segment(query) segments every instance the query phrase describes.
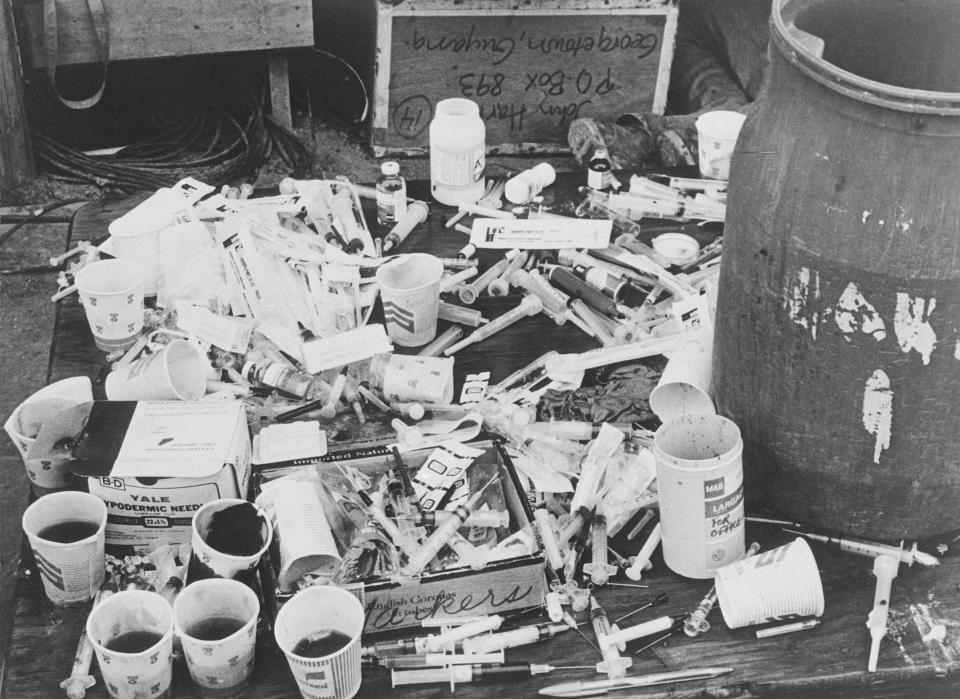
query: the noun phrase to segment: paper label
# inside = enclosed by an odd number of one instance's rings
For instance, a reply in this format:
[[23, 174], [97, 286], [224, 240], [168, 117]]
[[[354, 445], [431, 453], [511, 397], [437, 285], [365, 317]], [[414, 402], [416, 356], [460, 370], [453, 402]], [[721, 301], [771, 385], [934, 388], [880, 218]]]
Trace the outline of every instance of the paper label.
[[276, 423], [263, 428], [258, 435], [256, 464], [272, 464], [295, 461], [308, 462], [325, 455], [328, 449], [325, 431], [321, 429], [317, 421], [299, 421], [286, 424]]
[[302, 351], [305, 365], [308, 372], [315, 374], [328, 369], [341, 367], [347, 364], [367, 359], [377, 354], [393, 352], [393, 347], [382, 324], [374, 324], [343, 332], [328, 338], [311, 340], [304, 343]]
[[431, 453], [412, 479], [417, 499], [424, 510], [435, 510], [449, 490], [453, 491], [444, 508], [450, 511], [469, 497], [469, 480], [466, 475], [467, 469], [484, 451], [454, 442], [449, 442], [441, 445]]
[[490, 371], [473, 374], [468, 374], [465, 378], [461, 393], [459, 400], [460, 404], [478, 403], [482, 400], [490, 379]]
[[601, 249], [609, 246], [612, 227], [611, 220], [563, 218], [505, 219], [476, 218], [473, 223], [470, 242], [478, 248], [534, 250], [545, 249], [574, 248]]
[[205, 308], [196, 306], [184, 301], [177, 301], [176, 306], [178, 326], [183, 330], [193, 335], [203, 343], [212, 345], [227, 351], [245, 354], [249, 343], [252, 330], [250, 326], [234, 318], [215, 314]]

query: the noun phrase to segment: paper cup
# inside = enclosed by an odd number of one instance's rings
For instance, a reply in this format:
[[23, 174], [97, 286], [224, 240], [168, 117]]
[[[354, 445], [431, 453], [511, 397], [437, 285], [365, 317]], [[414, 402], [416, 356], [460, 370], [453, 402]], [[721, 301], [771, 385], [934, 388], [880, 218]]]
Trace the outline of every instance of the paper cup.
[[32, 484], [42, 491], [68, 488], [72, 479], [68, 466], [73, 457], [65, 455], [60, 458], [28, 459], [27, 455], [42, 424], [48, 420], [54, 419], [61, 410], [78, 404], [92, 401], [92, 388], [90, 379], [86, 377], [71, 377], [46, 386], [29, 397], [14, 409], [3, 426], [21, 456]]
[[712, 376], [712, 357], [713, 339], [711, 333], [700, 333], [691, 336], [685, 344], [672, 353], [657, 385], [651, 393], [649, 399], [650, 408], [664, 423], [686, 413], [698, 413], [715, 414], [716, 410], [710, 392]]
[[143, 327], [144, 318], [143, 293], [145, 273], [141, 264], [127, 260], [109, 259], [95, 262], [81, 269], [76, 275], [75, 280], [80, 300], [84, 307], [88, 321], [98, 348], [109, 353], [127, 349], [134, 344]]
[[715, 581], [718, 599], [725, 623], [730, 629], [801, 616], [822, 616], [824, 609], [824, 598], [821, 580], [816, 561], [807, 542], [799, 537], [785, 545], [715, 570]]
[[435, 338], [439, 305], [439, 286], [443, 271], [443, 263], [433, 255], [421, 253], [400, 255], [396, 260], [381, 266], [377, 271], [376, 278], [380, 286], [386, 328], [389, 336], [396, 344], [408, 347], [423, 346]]
[[190, 217], [188, 210], [192, 207], [185, 199], [169, 188], [161, 188], [135, 207], [109, 224], [108, 229], [111, 237], [107, 241], [107, 252], [117, 258], [135, 261], [143, 266], [145, 274], [144, 287], [144, 295], [154, 295], [158, 293], [160, 262], [159, 232], [175, 223], [188, 221]]
[[739, 429], [732, 421], [717, 415], [690, 413], [665, 423], [655, 432], [653, 449], [656, 462], [664, 561], [670, 569], [682, 576], [699, 579], [711, 578], [715, 569], [743, 556], [745, 548], [742, 455], [742, 442]]
[[382, 369], [378, 379], [383, 395], [388, 401], [407, 402], [420, 402], [449, 404], [453, 401], [454, 379], [453, 372], [454, 358], [426, 357], [391, 354], [382, 364], [378, 364]]
[[[169, 603], [157, 593], [141, 590], [120, 591], [106, 598], [91, 611], [86, 624], [86, 631], [96, 654], [104, 683], [112, 699], [152, 699], [169, 691], [172, 679], [174, 626], [172, 609]], [[151, 640], [155, 641], [150, 646], [136, 652], [123, 652], [113, 647], [121, 642], [126, 649], [141, 648]]]
[[730, 111], [718, 110], [702, 114], [695, 122], [698, 133], [699, 169], [704, 178], [727, 180], [729, 176], [731, 158], [741, 128], [745, 119], [745, 115]]
[[235, 580], [209, 579], [189, 584], [175, 599], [173, 606], [175, 628], [182, 645], [190, 675], [199, 686], [208, 689], [226, 689], [242, 684], [250, 675], [254, 666], [256, 630], [260, 606], [256, 593], [248, 586]]
[[103, 501], [94, 495], [75, 491], [65, 491], [44, 495], [28, 507], [22, 517], [22, 526], [34, 555], [47, 597], [58, 606], [88, 601], [94, 597], [104, 581], [105, 571], [105, 528], [107, 520], [107, 510]]
[[[273, 528], [269, 518], [259, 506], [242, 499], [223, 498], [206, 503], [197, 510], [192, 521], [192, 554], [190, 571], [192, 579], [217, 577], [232, 579], [250, 579], [260, 559], [269, 547], [273, 537]], [[255, 553], [248, 555], [236, 555], [218, 550], [207, 542], [210, 535], [214, 515], [218, 512], [237, 505], [246, 505], [256, 509], [260, 521], [259, 546]]]
[[204, 396], [209, 363], [197, 345], [186, 340], [174, 340], [160, 350], [138, 360], [116, 367], [105, 379], [106, 398], [113, 401], [164, 400], [195, 400]]
[[[302, 696], [308, 699], [347, 699], [356, 695], [361, 685], [361, 655], [360, 638], [364, 623], [363, 607], [354, 595], [340, 588], [329, 586], [305, 588], [284, 604], [277, 616], [274, 630], [277, 643], [286, 656], [290, 668], [297, 682]], [[336, 631], [350, 639], [345, 646], [333, 653], [322, 657], [305, 657], [292, 652], [298, 643], [306, 638], [325, 631]]]

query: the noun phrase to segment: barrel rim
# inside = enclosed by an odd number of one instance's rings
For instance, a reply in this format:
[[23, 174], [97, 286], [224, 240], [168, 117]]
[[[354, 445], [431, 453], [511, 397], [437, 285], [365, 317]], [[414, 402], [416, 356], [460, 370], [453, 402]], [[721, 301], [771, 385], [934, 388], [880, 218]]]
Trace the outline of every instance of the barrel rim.
[[951, 116], [960, 115], [960, 92], [950, 92], [905, 88], [866, 78], [841, 68], [814, 54], [793, 31], [801, 31], [791, 21], [784, 18], [788, 6], [803, 0], [776, 0], [771, 9], [771, 41], [785, 58], [809, 77], [824, 86], [847, 97], [876, 106], [912, 113]]

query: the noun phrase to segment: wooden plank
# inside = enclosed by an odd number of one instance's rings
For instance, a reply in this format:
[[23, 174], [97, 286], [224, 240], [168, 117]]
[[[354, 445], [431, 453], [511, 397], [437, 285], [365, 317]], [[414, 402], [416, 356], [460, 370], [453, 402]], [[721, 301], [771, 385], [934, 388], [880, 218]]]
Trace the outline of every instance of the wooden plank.
[[544, 143], [565, 148], [567, 127], [576, 117], [613, 116], [632, 111], [662, 113], [665, 106], [677, 19], [676, 3], [671, 0], [649, 0], [635, 3], [546, 0], [535, 0], [511, 7], [483, 0], [466, 0], [455, 5], [434, 0], [416, 0], [396, 5], [382, 1], [378, 4], [377, 41], [372, 139], [376, 152], [424, 153], [429, 143], [429, 126], [437, 102], [447, 97], [464, 97], [478, 102], [486, 127], [487, 148], [500, 152], [545, 152]]
[[20, 55], [15, 28], [11, 0], [1, 0], [0, 5], [0, 187], [13, 187], [32, 177], [35, 173], [24, 101]]
[[[170, 0], [104, 0], [110, 35], [110, 61], [297, 47], [313, 45], [313, 15], [311, 0], [244, 0], [240, 2], [227, 2], [223, 0], [197, 0], [187, 3]], [[98, 58], [91, 48], [92, 28], [88, 18], [85, 0], [58, 0], [60, 37], [59, 60], [61, 64], [97, 62]], [[43, 65], [42, 1], [27, 0], [21, 10], [27, 31], [23, 41], [27, 44], [30, 67], [36, 68]]]
[[271, 115], [285, 128], [292, 130], [293, 126], [290, 98], [290, 89], [288, 63], [287, 56], [281, 52], [270, 52], [268, 56], [268, 63], [271, 103]]

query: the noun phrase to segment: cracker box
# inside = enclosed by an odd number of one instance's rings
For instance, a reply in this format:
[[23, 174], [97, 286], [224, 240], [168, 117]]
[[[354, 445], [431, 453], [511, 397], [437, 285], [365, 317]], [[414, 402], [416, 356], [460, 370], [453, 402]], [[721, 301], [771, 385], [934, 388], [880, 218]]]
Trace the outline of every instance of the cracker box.
[[[350, 587], [361, 600], [365, 609], [365, 635], [421, 626], [424, 621], [434, 617], [441, 618], [498, 614], [543, 604], [547, 589], [542, 551], [534, 538], [534, 551], [489, 563], [482, 571], [460, 566], [402, 581], [377, 579]], [[509, 534], [529, 527], [532, 515], [509, 457], [499, 442], [482, 441], [469, 444], [483, 452], [469, 468], [477, 469], [470, 483], [485, 482], [497, 469], [501, 473], [500, 486], [489, 503], [495, 509], [503, 508], [510, 513]], [[335, 452], [323, 457], [327, 462], [296, 468], [339, 469], [332, 461], [338, 461], [340, 466], [355, 468], [375, 479], [389, 466], [385, 450], [383, 455], [363, 456], [342, 462]], [[403, 454], [412, 474], [416, 472], [433, 454], [433, 448]], [[276, 469], [255, 474], [256, 485], [290, 473], [293, 469]], [[279, 572], [277, 548], [282, 532], [277, 531], [270, 553], [270, 567], [274, 576]], [[281, 589], [276, 588], [277, 601], [282, 604], [293, 592]]]
[[113, 554], [143, 553], [163, 544], [190, 543], [192, 515], [202, 504], [215, 499], [246, 497], [250, 472], [250, 441], [243, 407], [240, 402], [150, 401], [101, 401], [89, 404], [89, 414], [74, 450], [73, 472], [88, 478], [90, 492], [102, 498], [107, 506], [106, 545]]

